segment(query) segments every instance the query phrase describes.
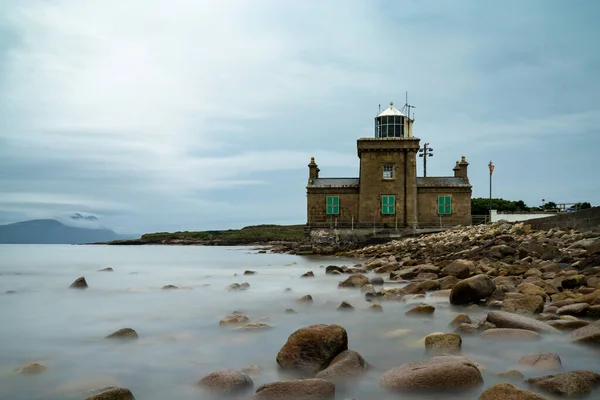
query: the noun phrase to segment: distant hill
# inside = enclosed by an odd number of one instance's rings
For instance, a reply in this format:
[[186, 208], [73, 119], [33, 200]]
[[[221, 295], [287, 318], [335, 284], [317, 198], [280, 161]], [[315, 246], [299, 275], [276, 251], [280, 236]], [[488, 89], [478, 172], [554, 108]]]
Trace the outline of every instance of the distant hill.
[[99, 242], [105, 242], [124, 239], [127, 238], [108, 229], [91, 229], [78, 227], [68, 226], [56, 220], [50, 219], [41, 219], [14, 223], [6, 225], [0, 225], [0, 244], [79, 244]]

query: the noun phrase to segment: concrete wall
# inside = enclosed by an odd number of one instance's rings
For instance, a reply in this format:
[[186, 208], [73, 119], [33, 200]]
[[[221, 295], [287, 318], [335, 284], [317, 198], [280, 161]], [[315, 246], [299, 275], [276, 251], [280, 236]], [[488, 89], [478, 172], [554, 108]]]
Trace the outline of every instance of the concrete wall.
[[540, 219], [557, 216], [557, 213], [544, 213], [546, 214], [538, 213], [498, 213], [497, 210], [491, 210], [491, 214], [490, 216], [491, 222], [496, 222], [500, 220], [505, 220], [509, 222], [514, 222], [530, 220], [535, 219]]
[[[471, 225], [471, 188], [451, 188], [453, 187], [442, 188], [428, 187], [430, 188], [418, 187], [418, 227], [434, 227], [456, 225]], [[438, 215], [438, 196], [446, 196], [448, 195], [452, 197], [452, 213], [449, 215]]]
[[583, 231], [596, 231], [600, 232], [600, 207], [594, 207], [592, 208], [570, 213], [564, 213], [553, 216], [549, 218], [541, 218], [528, 220], [527, 223], [531, 225], [534, 229], [545, 230], [557, 227], [564, 228], [571, 228]]

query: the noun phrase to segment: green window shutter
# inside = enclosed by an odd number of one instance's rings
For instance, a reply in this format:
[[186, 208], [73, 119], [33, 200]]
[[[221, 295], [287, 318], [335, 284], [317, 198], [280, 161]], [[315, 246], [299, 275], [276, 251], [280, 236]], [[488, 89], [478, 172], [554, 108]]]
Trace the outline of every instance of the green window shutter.
[[452, 207], [451, 206], [451, 196], [438, 196], [438, 214], [443, 215], [447, 215], [451, 214]]
[[331, 215], [335, 215], [339, 214], [339, 197], [337, 196], [327, 196], [326, 201], [326, 214]]
[[388, 215], [390, 214], [394, 214], [395, 212], [395, 196], [382, 196], [382, 214]]

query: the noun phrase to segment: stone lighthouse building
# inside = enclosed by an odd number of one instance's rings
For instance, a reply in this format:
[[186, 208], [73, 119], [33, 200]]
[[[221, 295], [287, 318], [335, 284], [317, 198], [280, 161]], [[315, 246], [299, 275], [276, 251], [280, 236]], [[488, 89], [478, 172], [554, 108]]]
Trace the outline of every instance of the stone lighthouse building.
[[471, 221], [471, 187], [467, 173], [468, 163], [464, 157], [454, 165], [452, 176], [436, 177], [417, 177], [417, 156], [420, 146], [420, 139], [413, 136], [413, 120], [391, 104], [375, 118], [374, 137], [357, 139], [357, 151], [360, 163], [359, 178], [323, 178], [313, 157], [309, 164], [309, 178], [307, 188], [307, 223], [309, 227], [318, 227], [393, 228], [420, 228], [445, 227], [456, 225], [469, 225]]

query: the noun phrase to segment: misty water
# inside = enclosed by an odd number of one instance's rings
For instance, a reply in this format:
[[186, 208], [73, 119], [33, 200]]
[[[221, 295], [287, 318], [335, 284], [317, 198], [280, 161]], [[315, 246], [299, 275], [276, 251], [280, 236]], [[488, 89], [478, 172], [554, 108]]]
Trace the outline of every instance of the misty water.
[[[351, 265], [361, 260], [352, 260], [259, 253], [250, 247], [91, 246], [46, 245], [0, 245], [0, 399], [20, 400], [47, 399], [84, 399], [90, 390], [114, 385], [130, 388], [138, 400], [204, 398], [194, 384], [205, 375], [218, 369], [239, 369], [251, 365], [262, 366], [262, 372], [253, 378], [256, 387], [264, 383], [285, 379], [278, 371], [275, 357], [289, 335], [297, 329], [312, 324], [340, 324], [348, 330], [349, 345], [375, 367], [364, 379], [337, 388], [336, 398], [354, 397], [358, 399], [432, 398], [427, 395], [400, 395], [387, 393], [378, 387], [377, 379], [385, 370], [409, 361], [427, 359], [421, 337], [433, 332], [452, 332], [448, 325], [454, 316], [466, 308], [452, 308], [446, 299], [430, 297], [409, 302], [383, 302], [383, 313], [366, 311], [369, 304], [359, 290], [336, 289], [342, 277], [326, 275], [322, 265]], [[485, 341], [478, 337], [463, 335], [462, 354], [481, 364], [485, 383], [481, 389], [468, 394], [435, 394], [436, 399], [476, 399], [481, 390], [503, 380], [495, 374], [514, 368], [521, 355], [533, 352], [558, 352], [565, 370], [582, 369], [598, 370], [598, 352], [569, 343], [564, 336], [551, 336], [535, 342]], [[254, 332], [241, 332], [219, 325], [219, 319], [240, 310], [253, 321], [271, 324], [273, 329]], [[103, 340], [104, 336], [124, 327], [135, 328], [140, 340], [126, 343]], [[434, 317], [406, 317], [404, 313], [410, 305], [421, 302], [435, 304]], [[45, 372], [35, 375], [19, 375], [13, 370], [33, 361], [49, 367]], [[68, 289], [78, 276], [85, 276], [90, 287], [85, 290]], [[356, 309], [353, 313], [335, 310], [342, 300], [348, 300]], [[227, 291], [227, 285], [248, 282], [251, 288], [244, 291]], [[299, 305], [295, 300], [306, 293], [314, 297], [313, 305]], [[471, 317], [485, 317], [485, 309], [467, 311]], [[302, 273], [313, 270], [316, 278], [299, 278]], [[168, 284], [179, 286], [181, 290], [160, 290]], [[544, 375], [540, 372], [523, 371], [526, 377]], [[242, 276], [245, 270], [256, 270], [255, 276]], [[297, 314], [285, 314], [287, 308], [295, 309]], [[111, 266], [115, 272], [98, 272]]]

